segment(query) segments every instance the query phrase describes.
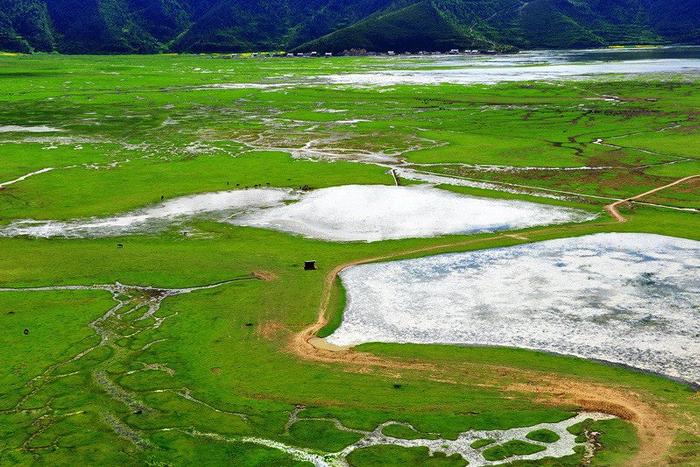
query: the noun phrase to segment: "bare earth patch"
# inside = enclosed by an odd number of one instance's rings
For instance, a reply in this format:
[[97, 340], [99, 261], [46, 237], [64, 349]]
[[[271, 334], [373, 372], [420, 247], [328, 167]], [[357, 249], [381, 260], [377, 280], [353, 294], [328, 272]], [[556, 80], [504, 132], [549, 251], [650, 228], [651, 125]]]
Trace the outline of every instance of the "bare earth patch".
[[252, 275], [257, 279], [264, 281], [273, 281], [278, 279], [280, 277], [275, 273], [270, 271], [260, 270], [255, 270], [257, 271], [253, 271]]
[[291, 332], [284, 324], [280, 322], [275, 320], [270, 320], [272, 321], [267, 321], [257, 327], [257, 328], [254, 334], [267, 340], [273, 340], [277, 339], [281, 337], [281, 335], [288, 334]]

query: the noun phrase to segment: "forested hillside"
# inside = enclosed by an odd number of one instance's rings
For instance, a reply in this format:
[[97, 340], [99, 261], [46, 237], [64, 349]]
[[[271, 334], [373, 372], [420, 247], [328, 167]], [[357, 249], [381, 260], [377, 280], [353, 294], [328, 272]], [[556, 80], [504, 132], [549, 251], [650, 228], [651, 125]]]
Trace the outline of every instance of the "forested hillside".
[[54, 51], [65, 53], [153, 53], [166, 51], [187, 52], [213, 52], [269, 50], [312, 50], [338, 52], [352, 47], [378, 51], [392, 49], [403, 51], [444, 50], [456, 47], [486, 47], [553, 48], [588, 47], [635, 43], [700, 43], [700, 0], [336, 0], [0, 0], [0, 49], [19, 52]]

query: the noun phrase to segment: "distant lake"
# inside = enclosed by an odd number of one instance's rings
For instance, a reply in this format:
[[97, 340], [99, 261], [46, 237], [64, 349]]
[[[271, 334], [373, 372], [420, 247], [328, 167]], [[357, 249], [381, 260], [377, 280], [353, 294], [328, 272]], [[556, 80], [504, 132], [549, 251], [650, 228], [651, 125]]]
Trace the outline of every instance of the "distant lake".
[[510, 65], [555, 64], [604, 62], [639, 61], [648, 61], [676, 59], [681, 60], [690, 59], [700, 60], [700, 46], [670, 46], [666, 47], [635, 47], [591, 49], [537, 50], [522, 51], [516, 54], [492, 55], [455, 55], [429, 56], [425, 57], [426, 65], [458, 66], [464, 64], [489, 64]]
[[643, 75], [652, 78], [664, 78], [687, 75], [693, 79], [700, 75], [700, 47], [682, 46], [676, 47], [625, 48], [613, 49], [523, 51], [517, 54], [499, 55], [477, 55], [399, 56], [376, 61], [366, 72], [328, 75], [318, 78], [333, 84], [387, 86], [405, 84], [421, 85], [438, 84], [490, 84], [513, 81], [539, 81], [573, 79], [591, 79], [606, 75], [616, 75], [620, 77]]
[[[672, 47], [656, 47], [605, 49], [571, 50], [553, 51], [546, 51], [545, 54], [549, 54], [554, 59], [559, 59], [570, 62], [591, 61], [609, 61], [632, 60], [687, 59], [700, 59], [700, 46], [674, 46]], [[528, 53], [536, 54], [541, 52], [525, 52]]]

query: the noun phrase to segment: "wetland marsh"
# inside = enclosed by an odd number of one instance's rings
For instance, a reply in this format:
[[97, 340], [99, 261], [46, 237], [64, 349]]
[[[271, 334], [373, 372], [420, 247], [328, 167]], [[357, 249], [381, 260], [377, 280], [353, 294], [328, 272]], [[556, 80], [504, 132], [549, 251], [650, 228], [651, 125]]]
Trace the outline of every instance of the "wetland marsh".
[[[696, 49], [536, 52], [466, 60], [447, 57], [231, 59], [221, 55], [100, 56], [0, 55], [0, 362], [0, 465], [52, 464], [207, 465], [383, 465], [392, 464], [548, 465], [697, 464], [700, 411], [695, 387], [678, 380], [697, 382], [698, 255], [700, 198], [697, 179], [673, 182], [700, 173], [700, 94]], [[597, 360], [619, 362], [673, 378], [606, 364]], [[320, 336], [331, 344], [360, 344], [351, 350], [319, 345]], [[384, 86], [364, 82], [368, 76], [389, 81]], [[488, 78], [488, 70], [517, 80]], [[316, 260], [317, 270], [304, 271], [307, 260]], [[610, 215], [612, 204], [625, 222]]]
[[589, 221], [597, 217], [585, 211], [518, 201], [503, 201], [458, 194], [429, 187], [400, 187], [349, 185], [316, 190], [306, 193], [276, 188], [258, 188], [202, 194], [173, 199], [156, 206], [110, 218], [78, 220], [63, 222], [51, 221], [19, 220], [0, 230], [0, 236], [57, 237], [82, 237], [115, 236], [138, 232], [148, 233], [182, 223], [193, 218], [208, 218], [239, 225], [273, 229], [328, 241], [378, 241], [390, 239], [432, 237], [450, 234], [463, 234], [498, 231], [542, 225]]

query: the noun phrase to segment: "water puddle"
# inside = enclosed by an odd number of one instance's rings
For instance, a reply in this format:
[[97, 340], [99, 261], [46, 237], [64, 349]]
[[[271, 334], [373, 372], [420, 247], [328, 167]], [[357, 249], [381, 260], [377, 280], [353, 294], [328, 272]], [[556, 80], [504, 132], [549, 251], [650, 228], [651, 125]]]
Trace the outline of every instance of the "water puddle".
[[[256, 437], [229, 438], [213, 433], [194, 431], [187, 432], [192, 436], [203, 437], [225, 442], [255, 444], [283, 451], [295, 460], [312, 463], [316, 467], [348, 466], [348, 455], [357, 450], [377, 446], [395, 446], [405, 448], [423, 447], [428, 449], [431, 456], [437, 453], [442, 453], [448, 456], [458, 455], [468, 462], [468, 466], [486, 466], [503, 464], [521, 460], [538, 460], [548, 458], [560, 458], [576, 454], [575, 448], [581, 447], [588, 453], [595, 453], [595, 434], [586, 432], [585, 441], [577, 442], [576, 436], [567, 430], [586, 420], [602, 421], [616, 418], [610, 415], [592, 412], [582, 412], [571, 418], [557, 423], [544, 423], [529, 427], [515, 428], [507, 430], [473, 430], [461, 433], [455, 440], [438, 438], [430, 439], [405, 439], [389, 436], [383, 433], [385, 428], [395, 425], [400, 425], [414, 431], [413, 427], [408, 424], [390, 421], [381, 424], [372, 431], [367, 431], [348, 428], [335, 419], [321, 418], [298, 418], [293, 411], [289, 426], [299, 421], [325, 421], [332, 422], [338, 430], [355, 433], [362, 436], [359, 440], [338, 452], [326, 453], [317, 450], [292, 446], [279, 441]], [[532, 454], [511, 456], [501, 460], [487, 460], [484, 456], [485, 451], [508, 442], [528, 443], [538, 451]], [[526, 436], [536, 430], [546, 430], [556, 434], [556, 441], [549, 443], [532, 440]], [[492, 443], [483, 443], [487, 439]]]
[[299, 202], [262, 210], [257, 210], [231, 220], [233, 224], [256, 227], [269, 228], [329, 241], [365, 241], [369, 242], [393, 239], [430, 237], [454, 234], [467, 234], [524, 228], [532, 226], [587, 221], [596, 216], [583, 211], [518, 201], [495, 200], [462, 195], [426, 186], [401, 187], [350, 185], [318, 190], [305, 194]]
[[297, 198], [291, 190], [265, 188], [209, 193], [176, 198], [155, 206], [113, 217], [66, 221], [49, 221], [19, 220], [0, 230], [0, 236], [24, 236], [48, 238], [53, 237], [94, 237], [117, 236], [131, 233], [156, 231], [188, 218], [216, 213], [219, 217], [232, 215], [248, 209], [269, 207]]
[[141, 232], [153, 232], [189, 218], [206, 216], [236, 225], [271, 229], [329, 241], [378, 241], [392, 239], [428, 237], [455, 234], [467, 234], [525, 228], [532, 226], [586, 221], [595, 218], [595, 214], [572, 209], [519, 201], [494, 200], [463, 195], [427, 186], [401, 187], [362, 185], [349, 185], [299, 193], [287, 189], [263, 188], [202, 194], [173, 199], [155, 206], [113, 217], [66, 221], [18, 220], [0, 230], [0, 236], [65, 237], [86, 237], [113, 236]]
[[38, 175], [49, 172], [55, 170], [53, 167], [48, 167], [39, 170], [28, 173], [12, 180], [7, 181], [3, 182], [0, 182], [0, 189], [13, 184], [18, 183], [27, 179], [33, 176]]
[[648, 234], [600, 234], [511, 247], [352, 267], [340, 274], [347, 291], [348, 303], [341, 327], [326, 340], [340, 347], [369, 342], [427, 343], [506, 346], [533, 349], [618, 363], [699, 384], [700, 322], [697, 318], [700, 301], [700, 242]]
[[8, 125], [0, 125], [0, 133], [44, 133], [61, 132], [65, 130], [47, 126], [30, 126]]
[[204, 85], [192, 88], [195, 90], [239, 90], [254, 89], [259, 90], [278, 89], [282, 89], [295, 86], [293, 84], [281, 83], [216, 83], [214, 84]]

